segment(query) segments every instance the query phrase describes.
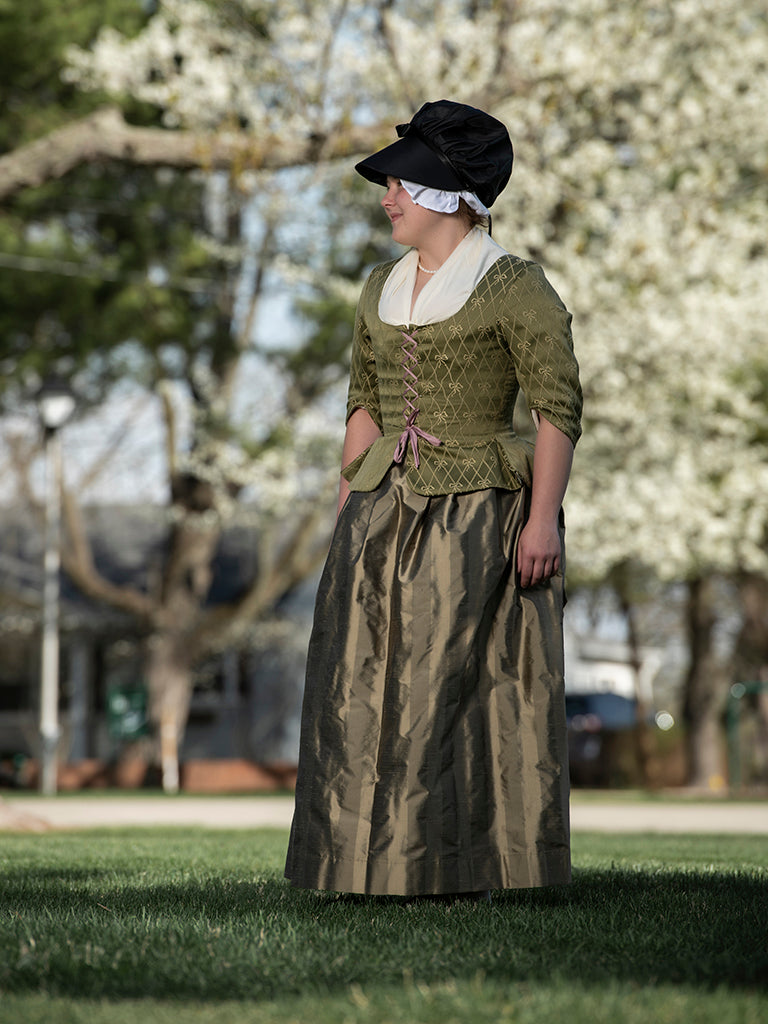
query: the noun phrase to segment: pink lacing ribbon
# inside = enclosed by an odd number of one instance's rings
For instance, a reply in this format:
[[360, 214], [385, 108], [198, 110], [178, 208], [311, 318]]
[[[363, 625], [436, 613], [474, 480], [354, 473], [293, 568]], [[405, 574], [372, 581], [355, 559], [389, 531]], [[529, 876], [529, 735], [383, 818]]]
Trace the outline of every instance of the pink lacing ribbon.
[[434, 447], [442, 444], [441, 440], [424, 431], [414, 424], [418, 412], [416, 408], [410, 415], [406, 421], [406, 426], [398, 441], [393, 457], [393, 461], [398, 464], [403, 461], [409, 441], [414, 457], [414, 463], [417, 469], [420, 463], [418, 447], [418, 439], [422, 438]]
[[409, 442], [412, 450], [416, 469], [420, 464], [418, 445], [419, 437], [435, 447], [441, 445], [442, 441], [414, 424], [419, 411], [416, 403], [419, 398], [417, 387], [418, 377], [413, 367], [419, 365], [416, 355], [417, 341], [411, 334], [401, 332], [405, 340], [402, 345], [403, 357], [401, 364], [403, 371], [404, 391], [403, 396], [406, 407], [403, 414], [406, 419], [405, 428], [398, 441], [392, 460], [398, 464], [403, 462]]

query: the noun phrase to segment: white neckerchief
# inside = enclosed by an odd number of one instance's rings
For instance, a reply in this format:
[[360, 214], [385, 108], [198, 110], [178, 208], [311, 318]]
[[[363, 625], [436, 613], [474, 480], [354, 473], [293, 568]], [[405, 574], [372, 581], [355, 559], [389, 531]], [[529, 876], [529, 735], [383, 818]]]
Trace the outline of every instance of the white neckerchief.
[[497, 260], [508, 253], [481, 228], [475, 227], [468, 233], [421, 291], [411, 312], [411, 303], [418, 267], [418, 251], [411, 248], [394, 266], [385, 283], [379, 300], [378, 313], [382, 321], [393, 326], [410, 325], [424, 325], [442, 321], [459, 312], [484, 275]]

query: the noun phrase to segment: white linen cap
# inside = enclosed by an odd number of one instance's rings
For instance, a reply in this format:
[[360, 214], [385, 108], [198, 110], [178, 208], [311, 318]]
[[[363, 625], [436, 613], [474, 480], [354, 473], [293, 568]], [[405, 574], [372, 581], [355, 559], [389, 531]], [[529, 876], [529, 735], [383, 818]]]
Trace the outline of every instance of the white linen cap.
[[459, 204], [459, 199], [463, 199], [471, 209], [481, 216], [488, 217], [490, 212], [474, 193], [467, 191], [450, 191], [431, 188], [409, 181], [401, 179], [401, 183], [413, 202], [425, 208], [442, 213], [453, 213], [457, 211]]

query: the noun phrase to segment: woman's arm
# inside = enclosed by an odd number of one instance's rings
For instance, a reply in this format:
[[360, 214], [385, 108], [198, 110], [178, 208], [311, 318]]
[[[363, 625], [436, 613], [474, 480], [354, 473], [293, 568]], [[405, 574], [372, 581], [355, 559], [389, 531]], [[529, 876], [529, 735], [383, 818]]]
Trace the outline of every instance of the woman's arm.
[[559, 528], [559, 513], [568, 483], [572, 462], [574, 447], [569, 438], [541, 415], [534, 456], [531, 504], [528, 520], [521, 534], [518, 549], [518, 569], [522, 587], [529, 587], [544, 581], [556, 573], [560, 567], [562, 555]]
[[[348, 419], [342, 453], [342, 469], [351, 462], [376, 440], [382, 435], [369, 413], [363, 408], [358, 407], [352, 413]], [[349, 493], [349, 484], [342, 475], [340, 479], [339, 498], [337, 509], [337, 517], [346, 500]]]

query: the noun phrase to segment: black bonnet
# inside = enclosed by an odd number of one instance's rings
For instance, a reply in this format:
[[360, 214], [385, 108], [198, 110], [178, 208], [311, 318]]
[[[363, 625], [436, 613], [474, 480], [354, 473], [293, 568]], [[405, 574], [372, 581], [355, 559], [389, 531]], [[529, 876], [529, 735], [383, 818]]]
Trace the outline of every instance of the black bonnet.
[[453, 191], [467, 190], [474, 193], [489, 208], [508, 182], [513, 165], [513, 148], [506, 128], [499, 120], [476, 108], [448, 100], [425, 103], [408, 123], [396, 126], [399, 140], [357, 164], [355, 169], [370, 181], [385, 185], [387, 176], [410, 180], [428, 187]]

